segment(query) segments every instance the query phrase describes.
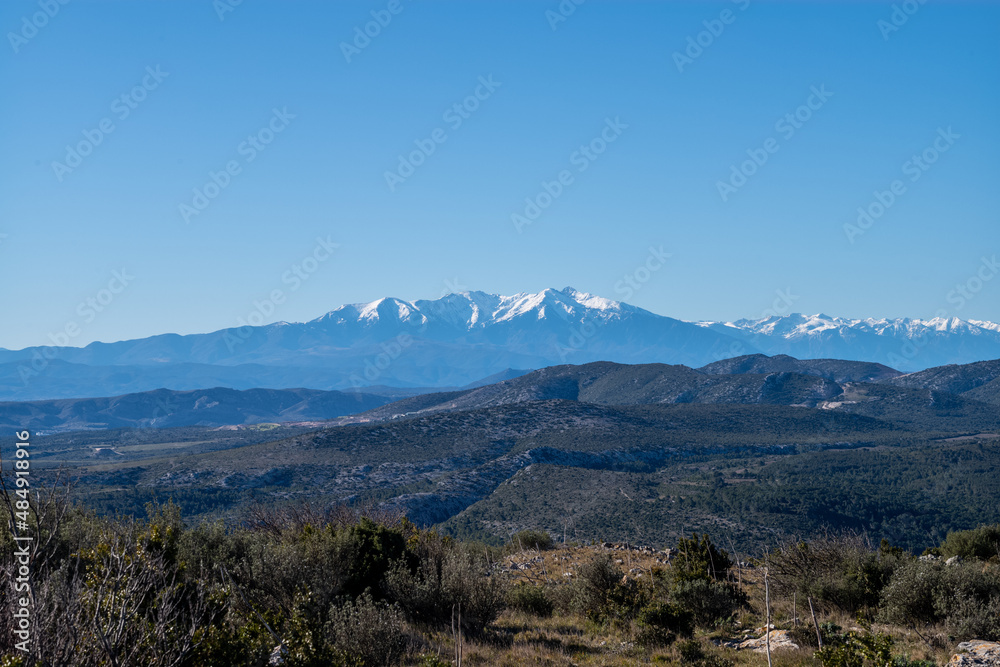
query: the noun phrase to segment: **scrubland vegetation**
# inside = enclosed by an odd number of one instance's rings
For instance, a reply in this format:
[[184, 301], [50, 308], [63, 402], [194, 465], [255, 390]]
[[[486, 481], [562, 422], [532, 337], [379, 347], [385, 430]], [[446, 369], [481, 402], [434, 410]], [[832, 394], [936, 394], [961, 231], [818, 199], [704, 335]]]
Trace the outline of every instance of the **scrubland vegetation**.
[[[955, 533], [920, 557], [885, 543], [874, 547], [858, 535], [841, 535], [788, 544], [739, 560], [706, 535], [687, 537], [631, 573], [602, 545], [576, 546], [574, 553], [589, 555], [573, 570], [542, 581], [524, 579], [510, 562], [526, 554], [540, 561], [569, 551], [544, 532], [515, 534], [504, 548], [451, 539], [393, 516], [342, 507], [321, 511], [304, 506], [278, 511], [257, 508], [238, 528], [212, 522], [186, 526], [176, 505], [150, 506], [145, 519], [101, 517], [52, 494], [32, 510], [33, 635], [29, 654], [16, 650], [12, 613], [16, 603], [9, 585], [0, 600], [1, 665], [286, 665], [290, 667], [329, 665], [625, 665], [632, 664], [767, 665], [765, 654], [734, 648], [742, 639], [761, 637], [767, 617], [798, 649], [775, 643], [772, 659], [776, 665], [920, 667], [944, 663], [958, 642], [969, 639], [1000, 640], [1000, 525]], [[0, 540], [5, 580], [12, 581], [18, 568], [11, 531]]]

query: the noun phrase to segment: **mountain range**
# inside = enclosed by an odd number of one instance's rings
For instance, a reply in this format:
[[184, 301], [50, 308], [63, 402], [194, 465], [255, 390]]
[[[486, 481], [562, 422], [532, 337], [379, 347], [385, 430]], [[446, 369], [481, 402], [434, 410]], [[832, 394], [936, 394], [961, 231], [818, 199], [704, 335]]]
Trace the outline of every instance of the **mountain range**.
[[[33, 466], [70, 470], [78, 493], [100, 511], [141, 511], [147, 502], [171, 497], [194, 515], [239, 517], [238, 513], [259, 500], [371, 504], [403, 513], [416, 523], [495, 541], [526, 527], [569, 533], [574, 539], [670, 540], [696, 529], [724, 528], [739, 546], [764, 538], [782, 540], [832, 530], [878, 531], [894, 543], [913, 549], [950, 531], [998, 519], [996, 466], [1000, 459], [1000, 361], [936, 368], [905, 375], [870, 362], [749, 355], [696, 368], [681, 365], [596, 363], [548, 367], [482, 386], [414, 395], [323, 423], [235, 427], [132, 428], [44, 435], [33, 440]], [[172, 399], [178, 406], [174, 426], [218, 419], [247, 423], [253, 415], [292, 417], [365, 408], [350, 392], [207, 390], [170, 397], [163, 394], [14, 405], [43, 413], [56, 404], [63, 413], [110, 421], [141, 405]]]
[[435, 300], [406, 301], [394, 298], [343, 306], [309, 322], [248, 326], [192, 335], [165, 334], [113, 343], [96, 342], [84, 347], [37, 347], [14, 350], [0, 349], [0, 400], [17, 401], [108, 396], [164, 388], [179, 391], [216, 387], [331, 390], [360, 389], [374, 384], [401, 387], [460, 387], [512, 368], [529, 369], [597, 361], [681, 364], [696, 367], [750, 354], [787, 355], [801, 359], [835, 358], [881, 364], [904, 373], [939, 366], [1000, 358], [1000, 324], [955, 318], [855, 320], [818, 315], [792, 314], [729, 322], [689, 322], [664, 316], [627, 304], [567, 288], [505, 297], [476, 291], [451, 294]]
[[553, 366], [529, 372], [510, 370], [466, 386], [443, 391], [430, 388], [399, 390], [371, 386], [370, 392], [299, 389], [253, 389], [240, 391], [226, 388], [180, 391], [162, 389], [107, 398], [86, 398], [0, 403], [0, 429], [52, 432], [95, 429], [239, 426], [274, 422], [325, 427], [423, 417], [436, 413], [476, 410], [541, 401], [571, 401], [610, 406], [666, 404], [779, 405], [850, 413], [933, 430], [937, 419], [945, 419], [951, 428], [963, 423], [969, 429], [992, 428], [1000, 400], [1000, 360], [934, 368], [906, 375], [877, 363], [829, 359], [801, 360], [783, 355], [772, 357], [756, 354], [713, 363], [696, 369], [681, 365], [653, 364], [626, 365], [609, 362]]

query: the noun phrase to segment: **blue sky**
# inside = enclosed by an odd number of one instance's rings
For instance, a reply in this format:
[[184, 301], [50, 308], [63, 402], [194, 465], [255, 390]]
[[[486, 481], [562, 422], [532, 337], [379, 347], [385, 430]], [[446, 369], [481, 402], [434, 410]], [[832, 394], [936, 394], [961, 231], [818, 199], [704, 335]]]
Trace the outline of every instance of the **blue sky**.
[[[905, 15], [888, 3], [585, 2], [563, 17], [558, 2], [354, 2], [106, 1], [10, 0], [0, 5], [0, 86], [0, 277], [3, 320], [0, 347], [47, 344], [61, 331], [72, 346], [169, 332], [190, 333], [231, 327], [258, 311], [266, 321], [311, 319], [342, 304], [385, 297], [432, 298], [459, 288], [505, 293], [571, 286], [684, 319], [759, 317], [783, 293], [792, 295], [787, 310], [854, 317], [901, 316], [1000, 320], [1000, 283], [982, 265], [1000, 251], [1000, 67], [1000, 6], [988, 3], [911, 2]], [[651, 250], [671, 255], [658, 271], [644, 271]], [[977, 289], [959, 305], [948, 293], [971, 280]], [[882, 215], [855, 229], [859, 207], [876, 212]], [[375, 19], [369, 41], [344, 50]], [[399, 165], [418, 148], [412, 173]], [[511, 215], [537, 214], [527, 225]], [[911, 162], [926, 151], [933, 164]]]

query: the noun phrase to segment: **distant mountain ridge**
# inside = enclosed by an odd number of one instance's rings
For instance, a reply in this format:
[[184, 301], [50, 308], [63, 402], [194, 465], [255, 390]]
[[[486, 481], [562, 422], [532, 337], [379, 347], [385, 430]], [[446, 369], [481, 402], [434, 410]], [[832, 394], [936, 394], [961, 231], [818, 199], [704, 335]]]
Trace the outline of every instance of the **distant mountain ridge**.
[[[576, 366], [553, 366], [487, 386], [410, 397], [337, 420], [338, 424], [367, 423], [421, 417], [439, 413], [476, 410], [541, 401], [559, 400], [611, 406], [665, 404], [774, 405], [815, 408], [833, 412], [845, 412], [899, 423], [932, 428], [935, 422], [966, 423], [969, 429], [994, 428], [1000, 421], [993, 403], [1000, 402], [1000, 384], [981, 383], [966, 393], [960, 391], [964, 386], [954, 386], [955, 391], [942, 390], [935, 380], [945, 373], [964, 377], [969, 366], [945, 367], [907, 376], [871, 363], [833, 360], [810, 360], [752, 355], [695, 369], [684, 366], [657, 364], [625, 365], [608, 362], [597, 362]], [[995, 371], [1000, 365], [999, 361], [989, 366]], [[874, 381], [872, 375], [881, 375], [883, 379]], [[725, 374], [723, 366], [733, 371]]]
[[[748, 354], [785, 355], [801, 359], [827, 358], [864, 361], [905, 372], [943, 365], [1000, 358], [1000, 324], [975, 320], [941, 319], [852, 320], [818, 315], [796, 314], [730, 322], [687, 322], [567, 287], [506, 296], [474, 291], [446, 295], [440, 299], [408, 301], [389, 297], [366, 303], [344, 305], [312, 321], [226, 329], [210, 333], [186, 335], [164, 334], [136, 340], [91, 344], [83, 348], [37, 347], [14, 351], [0, 349], [0, 401], [113, 395], [158, 389], [186, 390], [225, 386], [244, 390], [255, 387], [333, 389], [359, 389], [371, 384], [407, 387], [456, 387], [513, 368], [527, 369], [598, 361], [683, 364], [693, 368]], [[872, 367], [876, 378], [887, 372]]]
[[825, 357], [879, 362], [903, 371], [914, 371], [947, 364], [961, 364], [997, 358], [1000, 347], [1000, 324], [981, 320], [962, 320], [958, 318], [935, 318], [927, 320], [906, 318], [886, 319], [847, 319], [820, 314], [812, 315], [794, 313], [753, 320], [744, 319], [731, 322], [698, 322], [699, 326], [740, 339], [748, 347], [758, 348], [768, 355], [788, 355], [802, 359]]
[[253, 389], [241, 391], [225, 388], [215, 388], [206, 390], [174, 391], [164, 389], [107, 398], [64, 399], [15, 403], [0, 403], [0, 428], [10, 431], [27, 428], [34, 432], [126, 428], [166, 428], [184, 426], [214, 426], [325, 420], [373, 408], [389, 402], [390, 398], [366, 394], [302, 389], [275, 390], [269, 389]]
[[[370, 410], [388, 403], [436, 391], [430, 388], [402, 389], [372, 386], [371, 391], [328, 391], [309, 389], [271, 389], [255, 388], [243, 390], [215, 387], [207, 389], [180, 391], [164, 389], [107, 397], [70, 398], [22, 402], [0, 402], [0, 430], [12, 431], [26, 428], [33, 431], [56, 432], [75, 430], [134, 428], [165, 428], [195, 426], [213, 427], [267, 423], [319, 422]], [[460, 392], [520, 376], [526, 371], [508, 370], [455, 390]]]

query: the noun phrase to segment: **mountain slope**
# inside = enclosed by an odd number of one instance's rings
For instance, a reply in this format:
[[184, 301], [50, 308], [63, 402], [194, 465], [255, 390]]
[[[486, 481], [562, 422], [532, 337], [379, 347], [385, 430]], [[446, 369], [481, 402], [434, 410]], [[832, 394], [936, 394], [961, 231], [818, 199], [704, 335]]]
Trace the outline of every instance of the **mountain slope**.
[[761, 354], [736, 357], [710, 364], [697, 369], [703, 373], [716, 374], [763, 374], [781, 372], [791, 372], [818, 376], [837, 382], [878, 382], [902, 375], [899, 371], [877, 363], [839, 360], [841, 359], [797, 359], [784, 354], [771, 357]]
[[[562, 400], [604, 405], [680, 404], [684, 403], [801, 406], [868, 416], [933, 431], [943, 423], [973, 431], [1000, 428], [1000, 416], [992, 406], [968, 397], [930, 389], [864, 382], [838, 382], [816, 375], [789, 372], [713, 374], [678, 365], [651, 364], [625, 365], [608, 362], [596, 362], [577, 366], [553, 366], [496, 384], [464, 391], [429, 394], [402, 400], [338, 420], [342, 423], [383, 421], [446, 412], [478, 409], [546, 400]], [[851, 366], [863, 376], [871, 375], [872, 367], [848, 362], [838, 370], [836, 360], [826, 360], [818, 366], [828, 372], [846, 373]], [[753, 370], [769, 366], [767, 359], [754, 358], [733, 364], [736, 369]], [[778, 359], [774, 367], [795, 367], [797, 359]], [[874, 372], [888, 374], [886, 370], [876, 367]]]
[[582, 365], [566, 365], [547, 367], [507, 381], [459, 392], [438, 393], [400, 400], [344, 421], [374, 421], [437, 412], [475, 409], [543, 400], [564, 400], [606, 405], [631, 405], [665, 403], [770, 404], [815, 406], [818, 402], [834, 398], [842, 392], [839, 385], [820, 377], [789, 373], [746, 375], [709, 375], [682, 365], [648, 364], [626, 365], [609, 362], [596, 362]]
[[[950, 365], [932, 368], [890, 379], [887, 383], [895, 386], [930, 389], [958, 394], [966, 394], [981, 388], [985, 388], [1000, 378], [1000, 359], [961, 365]], [[997, 398], [993, 391], [979, 393], [993, 396], [993, 403]]]
[[[233, 508], [262, 499], [366, 503], [402, 510], [414, 521], [495, 538], [522, 527], [558, 528], [566, 521], [580, 530], [578, 538], [636, 539], [638, 535], [674, 534], [715, 524], [734, 530], [733, 538], [767, 535], [776, 538], [840, 528], [887, 531], [898, 544], [916, 544], [929, 530], [962, 528], [971, 515], [995, 517], [996, 476], [991, 468], [1000, 456], [996, 437], [973, 442], [942, 443], [927, 434], [881, 420], [837, 411], [775, 405], [706, 405], [690, 404], [611, 406], [555, 399], [412, 417], [378, 424], [350, 425], [297, 434], [275, 441], [179, 455], [167, 450], [138, 460], [133, 447], [117, 447], [102, 458], [104, 445], [76, 471], [83, 494], [116, 510], [141, 508], [148, 498], [168, 496], [200, 510]], [[963, 429], [943, 420], [939, 430], [958, 435]], [[45, 439], [33, 444], [45, 455]]]
[[[1000, 362], [946, 367], [904, 376], [877, 364], [831, 360], [802, 361], [789, 357], [753, 355], [694, 369], [682, 365], [648, 364], [627, 365], [610, 362], [553, 366], [530, 372], [511, 371], [450, 391], [373, 389], [377, 392], [256, 389], [241, 391], [220, 388], [188, 391], [159, 390], [107, 398], [87, 398], [0, 404], [0, 426], [42, 428], [49, 430], [198, 425], [233, 425], [264, 422], [332, 420], [331, 425], [378, 422], [434, 414], [556, 400], [602, 405], [683, 404], [687, 403], [803, 406], [864, 415], [930, 430], [943, 421], [972, 430], [988, 430], [1000, 425], [995, 407], [1000, 379], [994, 377]], [[889, 377], [881, 383], [825, 378]], [[496, 377], [511, 377], [488, 385]]]
[[240, 391], [224, 388], [184, 391], [159, 390], [105, 398], [66, 399], [32, 402], [0, 403], [0, 429], [11, 431], [22, 429], [54, 431], [89, 429], [142, 428], [164, 428], [184, 426], [214, 426], [280, 422], [325, 420], [370, 409], [388, 402], [388, 398], [364, 394], [300, 389], [283, 390], [255, 389]]

